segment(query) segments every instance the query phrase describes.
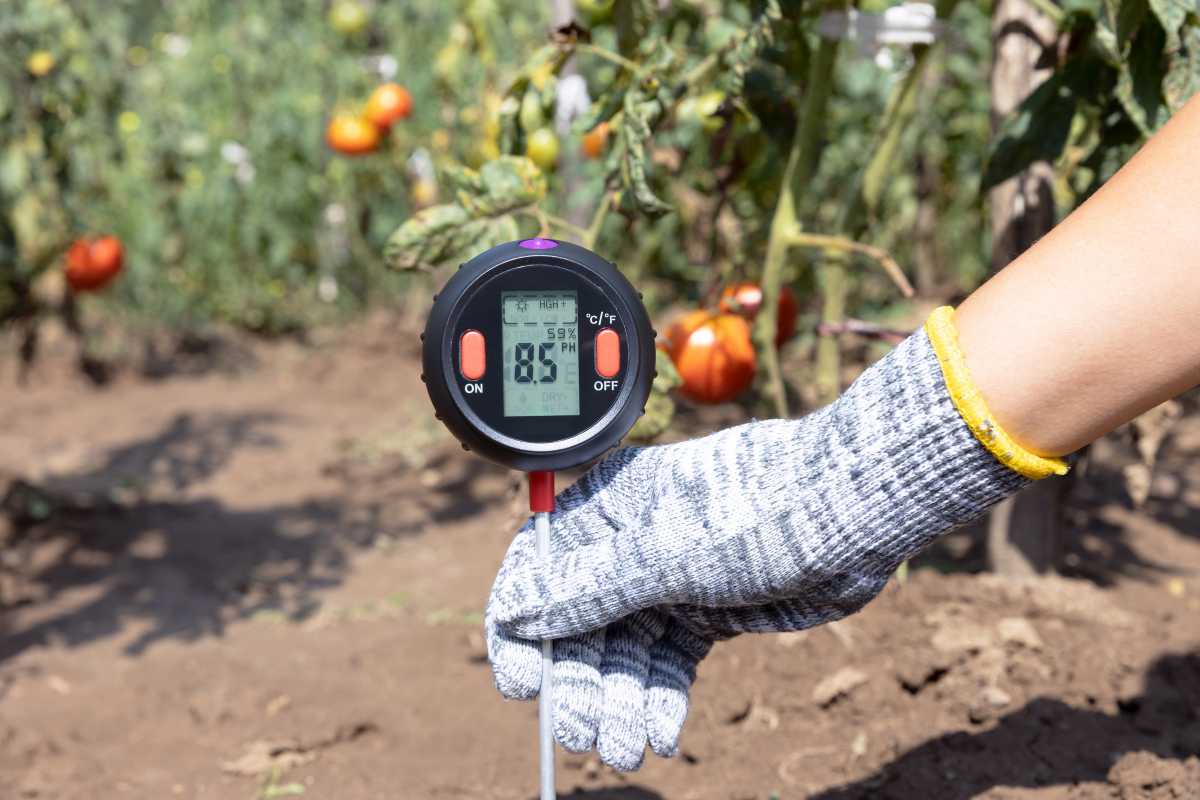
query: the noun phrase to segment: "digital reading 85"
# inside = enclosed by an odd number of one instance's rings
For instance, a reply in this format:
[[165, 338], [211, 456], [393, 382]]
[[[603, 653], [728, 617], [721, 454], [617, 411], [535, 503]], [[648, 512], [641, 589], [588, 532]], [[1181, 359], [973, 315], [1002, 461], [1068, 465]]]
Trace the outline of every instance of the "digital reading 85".
[[589, 462], [619, 442], [643, 411], [654, 375], [654, 334], [637, 292], [613, 265], [592, 251], [566, 242], [537, 238], [499, 245], [464, 263], [437, 295], [423, 337], [423, 376], [438, 417], [465, 446], [496, 462], [525, 471], [557, 470]]
[[508, 417], [571, 415], [579, 415], [579, 374], [578, 303], [576, 291], [507, 291], [501, 293], [502, 315], [503, 381], [504, 415]]

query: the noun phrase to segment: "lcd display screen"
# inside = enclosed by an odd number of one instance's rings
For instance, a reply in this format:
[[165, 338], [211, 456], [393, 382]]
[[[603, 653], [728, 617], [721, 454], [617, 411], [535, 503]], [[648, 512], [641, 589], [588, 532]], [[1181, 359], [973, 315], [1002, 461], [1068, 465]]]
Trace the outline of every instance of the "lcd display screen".
[[503, 364], [503, 402], [505, 417], [577, 416], [580, 412], [578, 313], [577, 292], [552, 289], [548, 291], [501, 291]]

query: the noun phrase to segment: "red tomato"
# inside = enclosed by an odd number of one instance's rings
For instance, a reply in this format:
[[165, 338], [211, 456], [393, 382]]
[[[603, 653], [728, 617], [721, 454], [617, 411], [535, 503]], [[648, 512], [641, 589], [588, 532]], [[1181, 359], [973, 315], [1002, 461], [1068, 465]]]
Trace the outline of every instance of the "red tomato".
[[79, 272], [87, 271], [90, 267], [89, 250], [89, 242], [85, 239], [77, 239], [70, 246], [66, 254], [66, 265], [68, 272], [72, 271]]
[[66, 280], [73, 291], [80, 292], [95, 291], [107, 285], [123, 268], [123, 247], [119, 239], [113, 236], [104, 236], [89, 242], [85, 239], [76, 240], [67, 251], [65, 272]]
[[666, 347], [683, 381], [681, 389], [684, 395], [697, 402], [714, 404], [730, 401], [750, 387], [756, 370], [756, 358], [747, 321], [740, 316], [699, 310], [687, 313], [669, 328], [666, 337]]
[[114, 236], [102, 236], [92, 242], [89, 248], [89, 256], [94, 269], [114, 274], [120, 271], [123, 265], [123, 247], [119, 239]]
[[368, 100], [365, 111], [365, 117], [377, 127], [386, 131], [396, 121], [407, 118], [411, 114], [413, 103], [410, 93], [403, 87], [394, 83], [386, 83], [379, 86], [373, 91]]
[[[726, 287], [723, 291], [719, 303], [719, 309], [723, 312], [737, 314], [752, 322], [757, 315], [762, 303], [762, 290], [757, 283], [745, 282]], [[794, 294], [789, 286], [783, 285], [779, 301], [776, 338], [777, 347], [795, 335], [797, 321], [798, 305]]]
[[326, 130], [326, 140], [329, 147], [337, 152], [348, 155], [359, 155], [372, 152], [377, 149], [381, 137], [379, 128], [371, 121], [362, 117], [348, 114], [339, 114], [332, 118]]

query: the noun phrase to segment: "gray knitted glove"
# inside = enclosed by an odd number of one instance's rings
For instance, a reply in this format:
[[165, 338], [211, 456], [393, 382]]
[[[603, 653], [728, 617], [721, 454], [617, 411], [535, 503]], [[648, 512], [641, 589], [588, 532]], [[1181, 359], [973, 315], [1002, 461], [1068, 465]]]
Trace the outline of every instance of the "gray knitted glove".
[[897, 566], [942, 533], [967, 522], [1028, 482], [998, 461], [975, 439], [948, 395], [940, 367], [926, 333], [921, 330], [864, 373], [837, 402], [801, 420], [754, 422], [687, 443], [616, 451], [564, 494], [552, 519], [552, 559], [546, 564], [534, 557], [532, 526], [523, 528], [500, 571], [489, 602], [489, 617], [506, 633], [524, 638], [562, 637], [594, 631], [646, 608], [657, 608], [697, 633], [714, 636], [753, 630], [791, 630], [820, 624], [855, 612], [878, 593]]
[[[678, 751], [678, 740], [688, 707], [688, 695], [698, 664], [711, 647], [711, 641], [699, 637], [658, 611], [644, 610], [599, 630], [555, 641], [554, 653], [553, 719], [555, 739], [568, 751], [581, 752], [596, 748], [603, 762], [623, 772], [640, 767], [647, 742], [659, 756], [670, 757]], [[489, 618], [486, 624], [489, 657], [498, 690], [508, 699], [533, 699], [540, 690], [541, 651], [539, 642], [516, 638], [499, 630]]]

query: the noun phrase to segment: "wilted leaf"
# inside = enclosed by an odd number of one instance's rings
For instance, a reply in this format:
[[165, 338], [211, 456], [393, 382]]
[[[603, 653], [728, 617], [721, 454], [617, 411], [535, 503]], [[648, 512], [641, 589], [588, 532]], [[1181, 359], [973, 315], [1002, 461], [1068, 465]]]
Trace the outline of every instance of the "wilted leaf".
[[640, 100], [643, 96], [639, 90], [626, 95], [624, 124], [620, 127], [624, 145], [624, 158], [623, 173], [626, 184], [631, 191], [631, 196], [640, 212], [651, 218], [656, 218], [672, 210], [671, 206], [660, 199], [649, 186], [646, 162], [645, 146], [651, 135], [650, 115], [656, 110], [657, 102]]
[[423, 210], [406, 220], [391, 236], [385, 246], [384, 259], [391, 268], [401, 270], [432, 267], [445, 260], [447, 252], [451, 249], [457, 231], [471, 219], [471, 215], [458, 204], [436, 205]]
[[1188, 14], [1197, 12], [1196, 0], [1149, 0], [1149, 5], [1166, 34], [1166, 48], [1168, 52], [1174, 52], [1179, 48], [1180, 44], [1179, 30], [1185, 21]]
[[455, 163], [445, 163], [439, 167], [445, 181], [455, 192], [464, 192], [471, 195], [480, 194], [486, 191], [478, 171]]
[[664, 394], [682, 385], [683, 381], [669, 355], [662, 350], [656, 348], [656, 375], [652, 384], [652, 391]]
[[674, 388], [682, 384], [682, 380], [669, 357], [664, 352], [656, 349], [656, 374], [643, 416], [636, 422], [629, 434], [630, 439], [642, 442], [651, 442], [668, 429], [673, 419], [675, 403], [668, 393]]
[[493, 215], [540, 202], [547, 194], [547, 183], [544, 174], [529, 158], [515, 156], [504, 156], [483, 165], [479, 172], [484, 195], [475, 199], [475, 210], [481, 213]]
[[1200, 88], [1200, 31], [1193, 28], [1185, 32], [1185, 48], [1172, 54], [1167, 73], [1162, 83], [1163, 96], [1171, 112], [1177, 112]]
[[459, 236], [454, 244], [454, 248], [447, 260], [463, 260], [477, 253], [495, 246], [518, 238], [518, 227], [514, 218], [508, 214], [499, 216], [476, 219], [462, 228]]

